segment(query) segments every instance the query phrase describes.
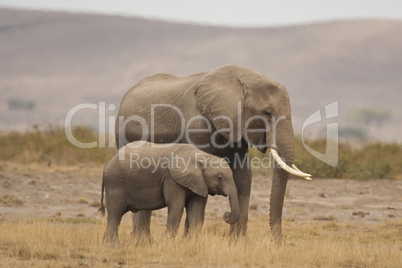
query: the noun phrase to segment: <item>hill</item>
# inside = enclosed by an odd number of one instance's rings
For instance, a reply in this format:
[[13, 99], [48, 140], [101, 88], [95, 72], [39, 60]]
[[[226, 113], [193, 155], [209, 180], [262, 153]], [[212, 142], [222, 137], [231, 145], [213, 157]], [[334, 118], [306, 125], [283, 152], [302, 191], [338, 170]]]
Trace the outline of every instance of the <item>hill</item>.
[[[291, 99], [295, 131], [300, 133], [303, 121], [317, 110], [334, 101], [339, 101], [340, 127], [350, 123], [347, 116], [351, 110], [364, 107], [375, 107], [390, 110], [392, 118], [380, 127], [370, 127], [370, 135], [378, 139], [401, 141], [402, 125], [402, 110], [400, 106], [402, 78], [402, 21], [365, 20], [361, 21], [340, 21], [317, 24], [270, 28], [227, 28], [184, 24], [135, 18], [76, 13], [34, 11], [0, 8], [0, 129], [19, 129], [27, 124], [63, 124], [66, 113], [74, 106], [80, 103], [96, 103], [104, 101], [118, 105], [123, 94], [143, 77], [160, 72], [167, 72], [182, 76], [215, 68], [227, 64], [237, 64], [252, 68], [283, 83], [288, 89]], [[97, 112], [92, 110], [78, 112], [73, 122], [97, 127]], [[313, 136], [317, 134], [315, 130], [310, 130]]]

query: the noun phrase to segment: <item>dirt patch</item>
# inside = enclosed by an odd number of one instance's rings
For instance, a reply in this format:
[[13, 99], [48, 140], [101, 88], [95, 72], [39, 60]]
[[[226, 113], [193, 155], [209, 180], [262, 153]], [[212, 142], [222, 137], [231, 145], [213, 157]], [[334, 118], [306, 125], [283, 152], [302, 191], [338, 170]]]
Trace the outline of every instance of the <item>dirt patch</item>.
[[[375, 223], [385, 220], [402, 217], [402, 180], [381, 180], [359, 181], [332, 179], [316, 179], [309, 181], [298, 179], [291, 179], [288, 184], [283, 215], [284, 219], [297, 222], [316, 221], [335, 221], [348, 223], [365, 224]], [[85, 167], [73, 169], [67, 169], [62, 171], [40, 172], [14, 172], [6, 171], [0, 172], [0, 197], [10, 196], [7, 200], [18, 200], [18, 206], [12, 206], [5, 202], [0, 202], [0, 216], [15, 220], [35, 217], [88, 218], [101, 219], [101, 215], [97, 213], [101, 192], [101, 169], [95, 172], [91, 172], [86, 175], [82, 172]], [[268, 214], [272, 178], [270, 176], [254, 175], [250, 204], [249, 219], [253, 220], [254, 215]], [[206, 221], [223, 222], [222, 217], [225, 212], [229, 210], [228, 198], [217, 196], [209, 196], [206, 212]], [[153, 220], [158, 223], [166, 224], [166, 208], [154, 212]], [[130, 212], [124, 216], [125, 221], [130, 219]]]

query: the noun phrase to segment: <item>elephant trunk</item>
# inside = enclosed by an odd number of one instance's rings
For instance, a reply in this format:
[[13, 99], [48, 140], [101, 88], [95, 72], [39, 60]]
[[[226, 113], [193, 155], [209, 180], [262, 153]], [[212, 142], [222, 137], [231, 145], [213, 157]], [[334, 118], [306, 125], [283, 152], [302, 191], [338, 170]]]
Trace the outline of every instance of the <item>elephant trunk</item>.
[[[270, 202], [270, 225], [275, 241], [280, 245], [282, 237], [281, 232], [282, 213], [284, 200], [289, 173], [285, 170], [276, 165], [273, 172], [273, 177], [272, 184]], [[275, 135], [278, 139], [271, 141], [267, 141], [268, 144], [274, 144], [277, 148], [278, 153], [288, 166], [292, 166], [294, 158], [294, 152], [295, 148], [293, 130], [292, 125], [290, 119], [285, 121], [281, 122], [280, 126], [277, 127]]]
[[227, 224], [233, 224], [235, 223], [239, 220], [240, 214], [240, 207], [238, 199], [238, 196], [236, 188], [235, 188], [231, 190], [228, 195], [231, 208], [231, 213], [229, 212], [225, 212], [223, 218]]
[[274, 169], [273, 177], [271, 193], [270, 204], [270, 225], [272, 233], [276, 242], [280, 245], [282, 237], [281, 228], [282, 218], [282, 214], [284, 199], [289, 173], [279, 168]]

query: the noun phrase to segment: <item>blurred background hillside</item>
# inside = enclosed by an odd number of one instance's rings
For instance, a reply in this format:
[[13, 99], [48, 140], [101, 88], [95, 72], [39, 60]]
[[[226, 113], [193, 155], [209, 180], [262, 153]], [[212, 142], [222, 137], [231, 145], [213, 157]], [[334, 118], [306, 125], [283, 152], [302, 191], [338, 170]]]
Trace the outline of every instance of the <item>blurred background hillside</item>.
[[[77, 104], [106, 102], [117, 106], [124, 93], [144, 77], [160, 72], [166, 72], [181, 76], [206, 71], [227, 64], [235, 64], [250, 67], [284, 84], [290, 95], [295, 132], [300, 134], [302, 125], [309, 115], [335, 101], [339, 101], [339, 134], [346, 139], [361, 140], [402, 141], [402, 109], [400, 104], [402, 80], [402, 20], [350, 20], [288, 26], [245, 28], [205, 26], [122, 16], [0, 8], [0, 131], [30, 129], [34, 126], [62, 126], [67, 112]], [[76, 114], [72, 122], [77, 126], [82, 125], [98, 130], [98, 112], [87, 109]], [[312, 138], [321, 137], [326, 121], [306, 129], [304, 134]]]

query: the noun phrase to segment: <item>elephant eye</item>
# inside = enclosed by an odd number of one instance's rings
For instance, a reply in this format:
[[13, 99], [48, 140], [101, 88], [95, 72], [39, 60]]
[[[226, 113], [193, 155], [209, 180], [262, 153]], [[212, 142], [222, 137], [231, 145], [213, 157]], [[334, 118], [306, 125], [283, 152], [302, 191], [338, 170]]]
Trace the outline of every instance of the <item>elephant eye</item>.
[[220, 175], [217, 177], [219, 181], [223, 179], [224, 178]]
[[269, 119], [273, 116], [272, 115], [270, 112], [264, 111], [264, 113]]

